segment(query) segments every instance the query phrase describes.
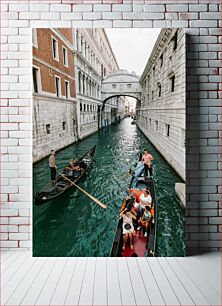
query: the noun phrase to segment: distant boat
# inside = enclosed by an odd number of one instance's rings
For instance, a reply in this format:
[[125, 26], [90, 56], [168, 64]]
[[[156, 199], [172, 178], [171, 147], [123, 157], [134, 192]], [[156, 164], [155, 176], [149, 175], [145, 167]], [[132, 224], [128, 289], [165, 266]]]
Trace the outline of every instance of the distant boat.
[[[145, 179], [144, 177], [143, 168], [139, 174], [137, 182], [135, 188], [131, 187], [134, 180], [133, 176], [130, 183], [129, 189], [136, 189], [141, 190], [149, 189], [151, 194], [152, 200], [153, 210], [152, 220], [150, 223], [148, 230], [147, 237], [143, 236], [141, 231], [135, 231], [135, 235], [133, 238], [134, 249], [133, 250], [128, 246], [126, 246], [125, 250], [122, 250], [123, 242], [122, 224], [123, 224], [122, 218], [119, 220], [114, 238], [110, 255], [112, 257], [129, 257], [133, 256], [133, 253], [141, 257], [147, 256], [150, 257], [155, 257], [156, 239], [157, 212], [155, 189], [154, 181], [152, 177]], [[141, 162], [138, 162], [137, 168], [141, 167]], [[134, 225], [135, 230], [136, 229]]]
[[[35, 205], [39, 205], [45, 203], [54, 199], [58, 197], [67, 191], [68, 189], [73, 188], [73, 185], [68, 181], [64, 178], [61, 176], [59, 174], [56, 178], [55, 183], [49, 182], [40, 192], [36, 193], [35, 198]], [[95, 154], [96, 146], [92, 148], [75, 163], [75, 165], [79, 165], [82, 169], [79, 176], [77, 177], [68, 176], [67, 178], [73, 182], [78, 183], [83, 176], [84, 176], [91, 165]]]
[[131, 122], [131, 124], [136, 124], [136, 119], [135, 116]]

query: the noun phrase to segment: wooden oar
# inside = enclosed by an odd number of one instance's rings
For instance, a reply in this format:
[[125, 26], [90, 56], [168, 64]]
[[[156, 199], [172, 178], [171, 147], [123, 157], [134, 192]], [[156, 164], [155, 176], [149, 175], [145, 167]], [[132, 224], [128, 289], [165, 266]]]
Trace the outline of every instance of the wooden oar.
[[64, 175], [58, 171], [57, 171], [59, 175], [63, 177], [66, 180], [70, 182], [70, 183], [81, 191], [90, 198], [96, 203], [102, 207], [102, 208], [106, 209], [107, 207], [106, 205], [101, 202], [93, 196], [84, 190], [76, 184], [69, 179]]

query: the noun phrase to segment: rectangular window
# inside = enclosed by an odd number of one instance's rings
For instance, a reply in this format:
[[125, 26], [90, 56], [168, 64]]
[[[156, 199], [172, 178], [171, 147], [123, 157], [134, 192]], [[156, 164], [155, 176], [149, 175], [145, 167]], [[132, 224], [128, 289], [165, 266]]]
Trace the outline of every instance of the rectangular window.
[[116, 88], [116, 84], [112, 84], [112, 88], [115, 89]]
[[174, 75], [170, 78], [171, 82], [171, 92], [174, 92], [175, 88], [175, 75]]
[[66, 122], [63, 122], [62, 126], [64, 131], [66, 128]]
[[131, 88], [131, 84], [127, 84], [127, 88]]
[[38, 77], [39, 69], [38, 69], [34, 67], [32, 68], [33, 76], [33, 91], [34, 93], [38, 93], [39, 91]]
[[51, 130], [50, 132], [50, 124], [47, 124], [46, 126], [46, 130], [47, 134], [50, 134]]
[[149, 120], [149, 124], [151, 128], [152, 122], [151, 118], [150, 117]]
[[160, 57], [160, 67], [164, 66], [163, 65], [163, 52], [162, 55]]
[[161, 97], [161, 84], [158, 84], [158, 97]]
[[80, 111], [82, 111], [82, 103], [80, 103]]
[[65, 97], [68, 99], [70, 96], [70, 90], [69, 81], [65, 81]]
[[155, 130], [158, 131], [158, 121], [155, 121]]
[[59, 61], [59, 57], [58, 46], [58, 42], [53, 36], [52, 39], [52, 48], [53, 58], [58, 61]]
[[177, 30], [176, 32], [172, 40], [173, 40], [174, 46], [173, 44], [173, 48], [174, 52], [177, 48], [178, 41]]
[[68, 54], [67, 50], [63, 45], [62, 49], [63, 55], [63, 65], [67, 67], [68, 67]]
[[169, 124], [165, 124], [165, 136], [169, 137], [170, 135], [170, 125]]
[[86, 105], [84, 104], [83, 109], [84, 113], [86, 110]]
[[56, 96], [59, 97], [60, 97], [60, 87], [61, 89], [60, 82], [60, 78], [59, 77], [55, 77], [55, 82]]
[[151, 94], [151, 98], [153, 101], [154, 97], [154, 92], [152, 90]]
[[153, 68], [153, 77], [155, 74], [155, 65]]

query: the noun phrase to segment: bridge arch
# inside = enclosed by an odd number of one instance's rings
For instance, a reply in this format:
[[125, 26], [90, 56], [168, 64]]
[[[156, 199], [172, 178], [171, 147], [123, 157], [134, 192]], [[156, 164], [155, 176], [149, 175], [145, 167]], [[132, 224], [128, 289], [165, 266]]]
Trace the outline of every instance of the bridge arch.
[[139, 80], [139, 76], [137, 76], [135, 72], [130, 73], [126, 70], [120, 70], [107, 76], [103, 79], [102, 84], [102, 96], [103, 104], [102, 109], [104, 109], [106, 102], [110, 99], [114, 97], [127, 96], [134, 98], [139, 102], [140, 102], [141, 96], [141, 88]]

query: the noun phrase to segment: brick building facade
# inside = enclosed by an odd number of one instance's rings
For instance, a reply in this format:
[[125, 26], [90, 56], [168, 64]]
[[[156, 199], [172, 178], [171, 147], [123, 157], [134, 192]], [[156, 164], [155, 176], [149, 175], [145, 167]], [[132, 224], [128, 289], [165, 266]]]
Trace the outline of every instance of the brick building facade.
[[72, 143], [77, 140], [77, 133], [76, 128], [77, 124], [76, 111], [76, 94], [74, 68], [73, 40], [72, 29], [33, 29], [33, 89], [33, 161], [35, 162], [49, 154], [51, 149], [58, 150]]

